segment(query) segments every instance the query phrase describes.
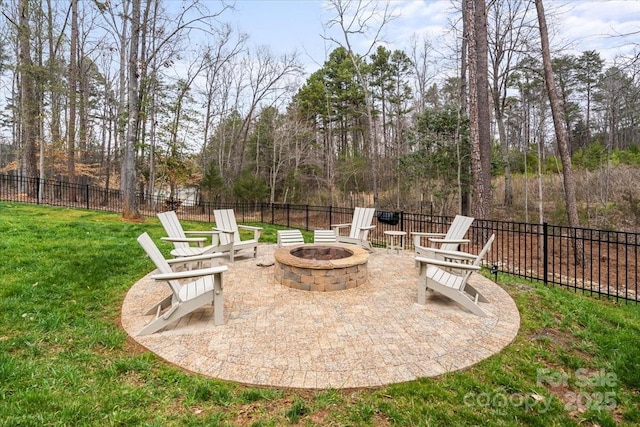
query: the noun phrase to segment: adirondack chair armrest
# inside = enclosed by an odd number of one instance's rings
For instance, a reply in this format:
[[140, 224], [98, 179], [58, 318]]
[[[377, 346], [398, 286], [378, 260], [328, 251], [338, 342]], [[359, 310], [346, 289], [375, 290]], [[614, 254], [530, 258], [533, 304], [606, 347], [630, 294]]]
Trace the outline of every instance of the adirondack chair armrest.
[[446, 233], [426, 232], [411, 232], [411, 235], [418, 237], [442, 237], [446, 236]]
[[189, 270], [177, 272], [167, 273], [163, 273], [152, 275], [151, 278], [155, 280], [175, 280], [189, 278], [199, 277], [221, 273], [228, 270], [228, 266], [224, 265], [223, 266], [219, 266], [195, 270]]
[[360, 230], [372, 230], [376, 228], [376, 226], [374, 225], [369, 226], [359, 227]]
[[435, 248], [431, 248], [421, 247], [423, 253], [417, 256], [423, 256], [429, 258], [435, 258], [435, 256], [439, 256], [441, 258], [453, 259], [457, 259], [463, 261], [474, 261], [477, 257], [477, 255], [472, 254], [460, 251], [456, 251], [444, 250]]
[[462, 264], [454, 262], [418, 256], [414, 258], [416, 262], [423, 263], [429, 265], [433, 265], [441, 267], [451, 268], [455, 269], [466, 270], [479, 271], [482, 267], [469, 264]]
[[415, 247], [421, 246], [421, 242], [423, 238], [430, 238], [443, 237], [447, 235], [444, 233], [422, 232], [412, 232], [410, 233], [413, 237], [413, 242]]
[[219, 239], [220, 231], [212, 229], [213, 230], [191, 231], [185, 231], [183, 232], [187, 235], [204, 235], [209, 236], [207, 237], [211, 239], [211, 241], [214, 246], [218, 245], [219, 241]]
[[233, 234], [236, 232], [233, 230], [224, 229], [218, 228], [214, 228], [218, 233], [222, 233], [227, 234], [233, 236]]
[[230, 230], [218, 228], [214, 228], [214, 230], [218, 231], [219, 233], [232, 234], [234, 233], [234, 230]]
[[353, 224], [349, 223], [345, 223], [341, 224], [331, 224], [330, 226], [333, 228], [340, 228], [349, 227]]
[[253, 231], [254, 235], [253, 239], [255, 240], [259, 240], [261, 233], [263, 229], [262, 227], [251, 226], [245, 225], [238, 225], [238, 229], [242, 229], [246, 230]]
[[331, 229], [335, 232], [335, 234], [337, 237], [341, 235], [340, 232], [341, 229], [346, 228], [350, 228], [352, 224], [350, 223], [344, 223], [340, 224], [332, 224], [330, 225]]
[[212, 229], [213, 230], [199, 231], [185, 231], [183, 232], [187, 235], [191, 234], [192, 235], [219, 235], [221, 231]]
[[433, 238], [432, 238], [427, 239], [431, 242], [435, 243], [446, 244], [444, 243], [459, 244], [466, 244], [470, 242], [470, 240], [468, 239], [453, 239]]
[[161, 241], [174, 242], [196, 243], [204, 243], [207, 239], [208, 238], [202, 237], [187, 237], [183, 238], [177, 237], [161, 237]]
[[238, 229], [239, 228], [250, 230], [257, 230], [262, 231], [263, 228], [261, 227], [254, 226], [242, 225], [238, 225]]
[[235, 237], [235, 231], [233, 230], [227, 230], [218, 228], [214, 228], [214, 230], [218, 231], [219, 233], [223, 233], [227, 235], [229, 240], [229, 242], [225, 245], [219, 245], [218, 249], [221, 250], [230, 250], [231, 246], [232, 248], [234, 243]]
[[[190, 262], [201, 261], [223, 256], [223, 254], [219, 251], [212, 251], [203, 254], [187, 256], [183, 257], [179, 257], [171, 259], [167, 259], [166, 261], [169, 265], [176, 264], [186, 263]], [[217, 247], [214, 249], [218, 249]]]

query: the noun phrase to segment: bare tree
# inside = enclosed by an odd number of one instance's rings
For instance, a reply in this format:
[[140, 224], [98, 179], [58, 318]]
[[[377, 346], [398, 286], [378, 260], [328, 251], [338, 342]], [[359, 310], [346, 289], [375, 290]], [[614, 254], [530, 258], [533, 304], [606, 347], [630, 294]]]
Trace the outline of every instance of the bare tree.
[[63, 30], [56, 38], [54, 35], [54, 7], [51, 0], [47, 0], [47, 14], [49, 53], [48, 69], [49, 75], [50, 107], [51, 111], [50, 125], [51, 141], [58, 142], [61, 138], [61, 97], [61, 78], [60, 61], [58, 57], [64, 32]]
[[284, 55], [279, 58], [274, 57], [267, 46], [259, 46], [257, 50], [255, 59], [247, 56], [245, 66], [248, 71], [248, 88], [250, 92], [247, 112], [243, 120], [239, 144], [239, 159], [236, 165], [236, 174], [241, 173], [244, 166], [246, 150], [250, 126], [261, 103], [266, 102], [273, 104], [284, 92], [288, 77], [302, 74], [302, 68], [298, 61], [298, 55], [294, 53], [290, 55]]
[[536, 7], [539, 25], [545, 81], [551, 109], [554, 126], [558, 148], [563, 168], [563, 175], [568, 219], [570, 227], [579, 227], [579, 222], [576, 199], [575, 181], [572, 171], [572, 166], [567, 132], [563, 123], [562, 114], [563, 109], [555, 82], [552, 67], [547, 25], [542, 0], [535, 0]]
[[[337, 16], [328, 22], [328, 27], [338, 26], [342, 34], [342, 41], [332, 37], [326, 37], [330, 40], [346, 49], [353, 66], [364, 96], [368, 126], [368, 133], [367, 137], [372, 165], [372, 180], [374, 207], [378, 208], [378, 151], [375, 125], [373, 117], [373, 101], [361, 62], [359, 58], [368, 56], [381, 40], [382, 30], [394, 17], [388, 2], [384, 2], [384, 8], [379, 10], [379, 3], [374, 0], [365, 1], [361, 0], [354, 1], [350, 0], [329, 0], [330, 5], [335, 11]], [[353, 51], [352, 38], [358, 35], [367, 37], [368, 47], [363, 55], [359, 56]]]
[[497, 125], [500, 142], [501, 154], [504, 165], [504, 202], [505, 206], [512, 206], [513, 196], [511, 170], [509, 155], [509, 147], [505, 123], [505, 110], [507, 106], [508, 95], [507, 91], [515, 65], [518, 61], [523, 46], [527, 46], [530, 36], [531, 27], [527, 22], [530, 2], [526, 0], [510, 0], [508, 1], [494, 1], [490, 2], [489, 10], [491, 18], [491, 30], [489, 34], [491, 69], [491, 94], [493, 103], [495, 119]]
[[423, 113], [427, 99], [427, 94], [429, 90], [429, 84], [434, 79], [436, 72], [432, 69], [432, 65], [428, 60], [433, 51], [432, 42], [426, 35], [420, 38], [414, 36], [411, 40], [411, 51], [410, 55], [414, 70], [416, 89], [418, 93], [418, 98], [416, 112], [418, 115]]
[[214, 121], [217, 116], [224, 116], [226, 113], [223, 106], [229, 98], [229, 85], [224, 85], [224, 74], [232, 65], [233, 60], [239, 55], [243, 48], [247, 38], [247, 35], [240, 35], [234, 42], [232, 39], [232, 29], [228, 26], [223, 26], [216, 34], [216, 38], [215, 43], [212, 43], [205, 47], [204, 56], [207, 62], [204, 72], [205, 74], [205, 86], [203, 90], [203, 94], [205, 99], [205, 109], [203, 135], [203, 141], [201, 151], [201, 164], [204, 170], [207, 168], [209, 161], [206, 149], [210, 139], [211, 132], [214, 127]]
[[[123, 150], [124, 158], [121, 167], [121, 187], [124, 193], [123, 216], [129, 219], [136, 219], [140, 216], [135, 193], [137, 185], [136, 170], [137, 141], [143, 136], [141, 116], [142, 110], [145, 106], [146, 87], [139, 82], [145, 82], [148, 75], [148, 65], [154, 63], [163, 65], [172, 63], [172, 55], [179, 54], [179, 39], [191, 31], [209, 32], [216, 18], [230, 7], [223, 3], [219, 11], [213, 13], [203, 10], [201, 2], [197, 0], [185, 5], [176, 16], [167, 19], [161, 31], [156, 31], [152, 36], [158, 38], [152, 49], [146, 49], [146, 35], [143, 31], [143, 24], [148, 24], [150, 8], [155, 8], [159, 0], [151, 0], [144, 3], [146, 9], [142, 11], [142, 0], [131, 0], [131, 13], [127, 13], [129, 1], [124, 1], [122, 5], [124, 11], [121, 15], [110, 10], [109, 2], [98, 6], [101, 12], [111, 11], [109, 24], [111, 28], [118, 30], [118, 18], [122, 18], [122, 28], [118, 32], [121, 61], [127, 63], [127, 75], [122, 71], [120, 77], [120, 115], [127, 113], [126, 137]], [[155, 59], [167, 50], [171, 53], [161, 61]], [[125, 94], [124, 78], [126, 78], [126, 109], [122, 108]], [[124, 52], [128, 45], [128, 56]]]
[[[574, 232], [578, 233], [579, 221], [576, 197], [576, 189], [575, 180], [573, 175], [569, 142], [569, 138], [567, 130], [563, 124], [563, 119], [562, 114], [563, 110], [553, 74], [547, 25], [542, 0], [535, 0], [539, 24], [542, 52], [543, 66], [546, 86], [550, 104], [558, 148], [561, 159], [568, 221], [570, 226], [574, 228]], [[580, 239], [574, 239], [575, 245], [575, 262], [579, 264], [584, 264], [584, 249]]]

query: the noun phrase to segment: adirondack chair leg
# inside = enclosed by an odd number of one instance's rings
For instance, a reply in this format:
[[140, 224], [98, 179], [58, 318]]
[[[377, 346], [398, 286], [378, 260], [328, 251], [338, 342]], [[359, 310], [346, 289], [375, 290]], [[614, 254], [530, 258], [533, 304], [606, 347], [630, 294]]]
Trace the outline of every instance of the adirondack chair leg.
[[426, 297], [427, 287], [426, 278], [424, 278], [421, 274], [420, 279], [418, 282], [418, 301], [417, 299], [418, 304], [422, 305], [426, 305]]
[[218, 326], [224, 324], [224, 313], [223, 290], [222, 275], [215, 275], [214, 278], [214, 297], [213, 301], [214, 311], [214, 324]]
[[[466, 254], [462, 257], [463, 253], [445, 252], [450, 255], [451, 260], [424, 257], [416, 257], [416, 261], [420, 261], [420, 270], [418, 294], [418, 303], [424, 304], [426, 300], [425, 294], [427, 290], [432, 290], [449, 298], [468, 311], [478, 316], [487, 317], [485, 311], [479, 306], [477, 302], [490, 302], [472, 286], [467, 283], [473, 271], [479, 270], [481, 261], [490, 249], [496, 234], [490, 236], [483, 248], [477, 256]], [[462, 262], [455, 262], [456, 257]], [[430, 251], [435, 254], [435, 250]]]
[[172, 305], [172, 300], [173, 296], [169, 295], [164, 299], [160, 302], [152, 307], [151, 307], [149, 311], [144, 314], [148, 315], [155, 314], [157, 318], [158, 313]]
[[154, 333], [160, 330], [169, 324], [169, 322], [161, 316], [155, 317], [152, 321], [139, 331], [137, 335], [141, 336], [144, 335], [149, 335]]
[[462, 303], [460, 299], [457, 302], [471, 312], [476, 315], [482, 317], [487, 317], [487, 315], [474, 301], [469, 298], [468, 297], [466, 302]]
[[477, 305], [473, 301], [470, 296], [460, 291], [460, 290], [444, 286], [439, 283], [427, 278], [427, 287], [449, 298], [470, 312], [481, 317], [487, 317], [487, 314]]
[[465, 287], [465, 292], [472, 296], [476, 301], [488, 303], [489, 301], [478, 291], [471, 285], [467, 283]]

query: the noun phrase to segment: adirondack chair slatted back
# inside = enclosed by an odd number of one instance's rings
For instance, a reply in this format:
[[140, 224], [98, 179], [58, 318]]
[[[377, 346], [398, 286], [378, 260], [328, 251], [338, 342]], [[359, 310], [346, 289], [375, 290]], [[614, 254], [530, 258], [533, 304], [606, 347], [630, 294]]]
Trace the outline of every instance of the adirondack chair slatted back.
[[[145, 232], [139, 236], [137, 240], [139, 243], [156, 266], [160, 273], [172, 273], [173, 271], [160, 251], [147, 233]], [[179, 293], [181, 286], [179, 282], [175, 280], [169, 280], [168, 282], [175, 299], [180, 300]]]
[[[371, 226], [375, 210], [374, 208], [366, 208], [356, 207], [354, 211], [352, 223], [349, 236], [351, 238], [367, 240], [369, 230], [361, 230], [362, 227], [367, 227]], [[364, 231], [362, 236], [361, 231]]]
[[[495, 234], [492, 234], [487, 241], [482, 249], [473, 262], [472, 265], [479, 266], [485, 256], [490, 250], [493, 242], [495, 238]], [[467, 283], [467, 281], [472, 273], [472, 271], [468, 271], [464, 277], [463, 285]]]
[[489, 238], [481, 251], [478, 255], [477, 259], [474, 261], [473, 265], [478, 266], [479, 266], [481, 262], [484, 258], [486, 254], [490, 251], [492, 244], [495, 238], [495, 234], [492, 234]]
[[[187, 238], [177, 216], [175, 211], [165, 211], [167, 212], [158, 213], [157, 215], [160, 221], [168, 235], [168, 237], [177, 238]], [[173, 242], [176, 249], [184, 248], [188, 248], [190, 246], [188, 242]]]
[[[222, 209], [220, 210], [214, 210], [214, 215], [216, 226], [219, 229], [225, 230], [234, 231], [233, 238], [235, 242], [240, 242], [240, 236], [235, 216], [233, 209]], [[220, 233], [220, 243], [223, 245], [231, 243], [229, 235], [225, 233]]]
[[336, 235], [334, 230], [314, 230], [314, 243], [323, 243], [325, 244], [336, 243], [337, 240]]
[[[460, 215], [456, 215], [448, 230], [444, 239], [457, 240], [463, 239], [474, 220], [474, 218]], [[459, 243], [443, 243], [439, 249], [453, 251], [458, 250]]]
[[277, 230], [277, 247], [296, 245], [300, 244], [304, 244], [304, 239], [302, 234], [300, 230]]

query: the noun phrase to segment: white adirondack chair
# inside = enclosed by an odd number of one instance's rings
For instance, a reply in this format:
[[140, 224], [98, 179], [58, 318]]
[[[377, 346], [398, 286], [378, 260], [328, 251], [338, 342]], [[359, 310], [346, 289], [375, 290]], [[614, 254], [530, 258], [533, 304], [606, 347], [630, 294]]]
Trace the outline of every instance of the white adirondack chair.
[[[184, 231], [175, 211], [168, 211], [156, 214], [157, 215], [168, 236], [160, 238], [164, 241], [173, 242], [174, 248], [170, 254], [175, 257], [186, 257], [204, 254], [213, 252], [217, 252], [219, 231], [214, 230], [198, 231]], [[187, 235], [204, 236], [209, 237], [187, 237]], [[208, 239], [211, 239], [211, 244], [205, 245]], [[196, 247], [191, 245], [196, 243]], [[223, 254], [217, 255], [222, 256]]]
[[278, 247], [304, 244], [304, 239], [302, 234], [300, 230], [295, 229], [291, 230], [277, 230], [277, 245]]
[[446, 296], [474, 314], [484, 317], [488, 316], [477, 303], [489, 301], [477, 291], [477, 290], [467, 283], [471, 273], [481, 269], [480, 263], [491, 247], [496, 234], [492, 234], [479, 254], [475, 255], [459, 251], [445, 251], [437, 249], [427, 249], [425, 256], [419, 256], [414, 259], [420, 264], [420, 271], [418, 285], [418, 304], [426, 304], [426, 291], [430, 289]]
[[[154, 333], [208, 303], [212, 303], [214, 307], [214, 325], [220, 325], [224, 324], [223, 309], [223, 292], [222, 273], [227, 270], [228, 266], [218, 266], [201, 269], [176, 272], [172, 270], [170, 264], [178, 262], [212, 260], [215, 254], [206, 254], [183, 258], [177, 258], [167, 261], [147, 233], [143, 233], [137, 240], [157, 267], [158, 273], [151, 276], [152, 279], [166, 282], [173, 293], [152, 307], [146, 314], [155, 314], [155, 318], [137, 333], [140, 335], [145, 335]], [[183, 285], [178, 281], [183, 279], [195, 279]]]
[[325, 244], [336, 243], [337, 239], [336, 234], [334, 230], [314, 230], [314, 243], [319, 244]]
[[[220, 231], [220, 241], [221, 245], [220, 249], [229, 253], [230, 261], [234, 263], [234, 257], [237, 252], [246, 249], [253, 249], [253, 257], [257, 258], [257, 249], [262, 228], [258, 227], [242, 225], [237, 225], [233, 209], [222, 209], [218, 210], [214, 210], [214, 215], [216, 226], [215, 230]], [[253, 231], [253, 239], [242, 240], [239, 231], [241, 229]]]
[[[415, 256], [424, 256], [428, 249], [437, 247], [441, 250], [446, 251], [458, 251], [459, 245], [468, 243], [469, 239], [463, 239], [475, 218], [460, 215], [456, 215], [449, 228], [446, 233], [411, 232], [414, 240]], [[429, 242], [429, 246], [422, 245], [422, 238], [426, 238]]]
[[[349, 243], [356, 244], [372, 252], [372, 247], [368, 239], [369, 231], [375, 228], [375, 225], [371, 225], [375, 211], [375, 208], [368, 208], [356, 207], [354, 211], [352, 223], [348, 224], [332, 224], [331, 227], [334, 231], [336, 235], [337, 242], [342, 243]], [[340, 234], [341, 229], [349, 227], [349, 236], [344, 236]]]

